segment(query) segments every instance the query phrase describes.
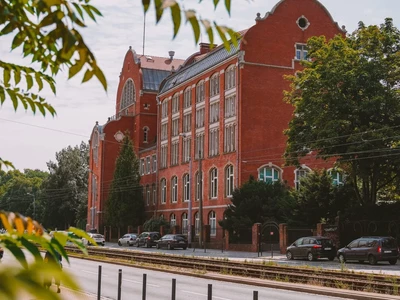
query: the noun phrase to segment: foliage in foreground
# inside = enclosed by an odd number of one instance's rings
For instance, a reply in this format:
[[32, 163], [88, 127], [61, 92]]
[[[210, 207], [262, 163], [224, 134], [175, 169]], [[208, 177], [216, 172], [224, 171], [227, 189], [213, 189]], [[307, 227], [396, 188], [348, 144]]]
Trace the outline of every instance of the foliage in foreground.
[[[80, 239], [72, 237], [62, 232], [55, 232], [53, 237], [48, 235], [40, 224], [30, 218], [14, 213], [0, 211], [0, 218], [2, 225], [5, 229], [6, 233], [0, 235], [0, 246], [4, 249], [10, 250], [5, 255], [11, 254], [19, 263], [19, 265], [9, 265], [3, 266], [0, 270], [0, 299], [6, 299], [17, 300], [28, 295], [45, 300], [60, 299], [60, 295], [44, 287], [42, 278], [54, 276], [58, 276], [63, 284], [68, 286], [73, 289], [79, 289], [78, 285], [72, 277], [67, 273], [53, 267], [49, 264], [44, 263], [40, 250], [49, 251], [55, 258], [58, 251], [64, 259], [64, 263], [69, 263], [69, 259], [64, 247], [68, 241], [77, 247], [85, 254], [87, 254], [87, 250]], [[91, 243], [96, 244], [85, 232], [74, 228], [68, 229], [80, 238], [87, 238]]]

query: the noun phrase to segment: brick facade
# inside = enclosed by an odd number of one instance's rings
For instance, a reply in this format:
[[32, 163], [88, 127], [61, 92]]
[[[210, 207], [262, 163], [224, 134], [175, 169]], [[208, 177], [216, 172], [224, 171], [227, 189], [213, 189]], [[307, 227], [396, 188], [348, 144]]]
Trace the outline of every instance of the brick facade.
[[[203, 177], [203, 223], [210, 226], [211, 239], [222, 239], [223, 233], [218, 224], [230, 200], [229, 187], [239, 187], [252, 175], [264, 180], [285, 180], [290, 186], [295, 186], [295, 168], [284, 167], [282, 157], [285, 147], [286, 138], [283, 134], [293, 114], [293, 108], [283, 101], [283, 91], [289, 88], [289, 84], [283, 77], [294, 73], [301, 68], [300, 61], [305, 53], [304, 45], [309, 37], [323, 35], [328, 38], [344, 33], [333, 20], [328, 11], [317, 0], [282, 0], [265, 16], [258, 15], [254, 26], [242, 32], [239, 46], [229, 52], [220, 46], [212, 50], [202, 43], [200, 51], [189, 57], [186, 62], [176, 61], [183, 66], [174, 70], [160, 85], [158, 93], [140, 92], [144, 83], [141, 69], [147, 64], [138, 65], [135, 60], [135, 54], [131, 49], [126, 55], [117, 94], [116, 113], [120, 113], [119, 109], [124, 84], [129, 77], [135, 82], [136, 102], [129, 110], [134, 116], [119, 117], [113, 125], [111, 121], [100, 127], [106, 143], [100, 142], [99, 152], [103, 157], [97, 165], [93, 163], [93, 150], [90, 159], [91, 176], [96, 176], [102, 184], [97, 190], [100, 195], [99, 208], [103, 207], [118, 151], [118, 145], [113, 137], [116, 131], [129, 129], [141, 160], [157, 154], [157, 169], [142, 177], [143, 186], [156, 187], [156, 199], [151, 195], [146, 209], [149, 217], [155, 214], [169, 220], [174, 215], [177, 227], [183, 229], [183, 215], [188, 213], [188, 202], [184, 200], [184, 179], [192, 164], [189, 197], [192, 201], [192, 224], [198, 231], [198, 225], [195, 218], [199, 210], [196, 192], [196, 175], [201, 165]], [[330, 167], [330, 165], [306, 157], [303, 162], [308, 169]], [[89, 182], [88, 227], [91, 227], [91, 209], [94, 205], [92, 187]], [[199, 161], [196, 146], [204, 134], [203, 158]], [[191, 130], [185, 130], [184, 118], [191, 113]], [[143, 143], [143, 130], [145, 126], [149, 126], [149, 142]], [[184, 140], [191, 138], [190, 153], [184, 154]], [[204, 99], [197, 103], [200, 92], [196, 87], [204, 83]], [[190, 89], [191, 105], [185, 108], [185, 93]], [[161, 186], [166, 183], [165, 203], [162, 203], [163, 193]], [[165, 167], [162, 164], [165, 145], [167, 146]], [[95, 228], [101, 228], [101, 218], [96, 218]], [[95, 127], [90, 141], [93, 146], [97, 128]], [[202, 118], [196, 118], [202, 113], [204, 117], [204, 124], [196, 126]], [[174, 142], [178, 144], [176, 153], [172, 150]], [[175, 186], [175, 176], [177, 179], [177, 191], [175, 195]], [[144, 109], [145, 102], [151, 107]], [[215, 76], [219, 77], [219, 82], [214, 80]], [[190, 165], [187, 155], [192, 160]]]

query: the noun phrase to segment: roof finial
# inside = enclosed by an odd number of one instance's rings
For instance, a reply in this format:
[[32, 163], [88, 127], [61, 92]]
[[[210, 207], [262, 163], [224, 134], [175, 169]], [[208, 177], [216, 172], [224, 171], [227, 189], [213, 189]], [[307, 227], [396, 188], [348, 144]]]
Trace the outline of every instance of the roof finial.
[[261, 16], [260, 18], [261, 14], [259, 13], [256, 14], [257, 16], [255, 20], [257, 21], [261, 20]]

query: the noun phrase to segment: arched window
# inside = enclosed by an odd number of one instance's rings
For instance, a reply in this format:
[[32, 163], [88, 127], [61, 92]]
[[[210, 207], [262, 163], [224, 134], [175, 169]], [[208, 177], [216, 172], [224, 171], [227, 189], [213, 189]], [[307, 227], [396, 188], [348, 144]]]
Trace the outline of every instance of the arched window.
[[209, 214], [209, 219], [210, 231], [210, 235], [212, 236], [216, 236], [216, 224], [217, 226], [216, 219], [216, 213], [213, 211], [212, 210]]
[[195, 176], [196, 184], [195, 195], [196, 193], [196, 201], [199, 201], [200, 199], [200, 195], [202, 195], [202, 178], [200, 178], [200, 175], [198, 171]]
[[204, 81], [201, 81], [197, 84], [196, 89], [196, 103], [204, 102], [205, 98]]
[[161, 185], [160, 183], [161, 189], [161, 204], [165, 204], [166, 202], [167, 189], [166, 180], [164, 177], [161, 181]]
[[195, 234], [198, 235], [199, 235], [200, 229], [200, 223], [199, 214], [197, 211], [195, 214]]
[[172, 100], [172, 114], [179, 112], [179, 93], [177, 93], [173, 95]]
[[184, 174], [183, 179], [183, 201], [190, 201], [190, 181], [189, 174]]
[[148, 141], [148, 135], [149, 129], [147, 126], [143, 128], [143, 142], [147, 143]]
[[128, 79], [125, 83], [122, 93], [121, 104], [120, 106], [121, 110], [131, 105], [135, 102], [135, 90], [134, 83], [132, 79]]
[[185, 89], [184, 94], [184, 109], [191, 107], [191, 92], [192, 92], [190, 87], [189, 87]]
[[258, 171], [260, 181], [263, 181], [268, 183], [272, 183], [280, 180], [281, 176], [281, 170], [278, 168], [272, 165], [262, 166]]
[[170, 226], [172, 227], [176, 226], [176, 216], [173, 212], [170, 217]]
[[99, 133], [97, 129], [96, 129], [93, 134], [92, 143], [93, 159], [96, 165], [97, 165], [98, 161], [98, 156], [99, 138]]
[[233, 165], [230, 165], [225, 168], [225, 197], [232, 197], [234, 188], [234, 169]]
[[330, 169], [329, 168], [328, 173], [332, 178], [333, 185], [336, 186], [343, 185], [344, 183], [344, 176], [343, 172], [337, 169]]
[[219, 77], [219, 73], [213, 74], [210, 80], [210, 97], [211, 97], [215, 96], [219, 94], [219, 84], [220, 82]]
[[181, 222], [182, 230], [182, 234], [187, 234], [188, 232], [188, 217], [187, 213], [183, 213], [182, 216], [182, 224]]
[[210, 170], [210, 185], [209, 183], [210, 191], [210, 198], [214, 199], [218, 197], [218, 173], [217, 168], [214, 168]]
[[236, 66], [234, 65], [232, 65], [228, 67], [225, 72], [225, 90], [228, 90], [234, 88], [236, 85]]
[[295, 170], [295, 179], [294, 181], [296, 190], [299, 190], [300, 188], [300, 186], [301, 178], [306, 177], [310, 171], [310, 168], [306, 167], [307, 166], [303, 166]]
[[176, 203], [178, 198], [178, 180], [176, 176], [173, 176], [171, 180], [171, 201], [172, 203]]

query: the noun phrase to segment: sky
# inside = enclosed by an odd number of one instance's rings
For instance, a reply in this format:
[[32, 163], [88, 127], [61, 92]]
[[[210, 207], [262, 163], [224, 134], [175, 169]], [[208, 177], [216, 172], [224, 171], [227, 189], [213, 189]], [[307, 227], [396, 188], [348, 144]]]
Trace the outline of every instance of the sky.
[[[74, 78], [68, 81], [65, 72], [56, 76], [57, 94], [55, 95], [48, 91], [43, 92], [47, 101], [55, 107], [58, 116], [34, 115], [20, 107], [15, 112], [9, 100], [0, 107], [0, 157], [12, 162], [16, 168], [22, 170], [26, 168], [47, 170], [46, 161], [55, 160], [55, 153], [70, 145], [74, 146], [90, 139], [90, 135], [96, 120], [101, 124], [106, 122], [107, 118], [115, 114], [115, 101], [119, 77], [124, 57], [130, 46], [142, 55], [143, 25], [143, 9], [139, 0], [92, 0], [91, 3], [101, 11], [104, 16], [99, 18], [97, 23], [88, 22], [88, 27], [81, 31], [86, 42], [94, 53], [99, 64], [105, 74], [108, 84], [108, 92], [104, 90], [96, 78], [87, 83], [81, 84], [83, 74], [79, 74]], [[355, 30], [360, 20], [367, 24], [381, 24], [387, 16], [393, 18], [396, 26], [400, 29], [400, 0], [320, 0], [340, 26], [344, 25], [349, 32]], [[159, 24], [155, 25], [155, 15], [151, 6], [146, 18], [146, 32], [145, 55], [168, 57], [168, 51], [175, 50], [175, 58], [184, 59], [198, 50], [190, 25], [182, 26], [178, 35], [174, 40], [170, 15], [167, 10]], [[215, 11], [213, 1], [181, 0], [179, 2], [185, 9], [194, 8], [203, 19], [216, 20], [219, 25], [226, 25], [238, 31], [248, 28], [255, 24], [255, 18], [258, 11], [263, 17], [279, 0], [240, 0], [232, 1], [231, 17], [224, 8], [224, 0]], [[20, 64], [30, 65], [30, 60], [23, 60], [20, 48], [10, 52], [12, 36], [2, 36], [0, 44], [0, 60]], [[203, 33], [202, 42], [209, 42]]]

